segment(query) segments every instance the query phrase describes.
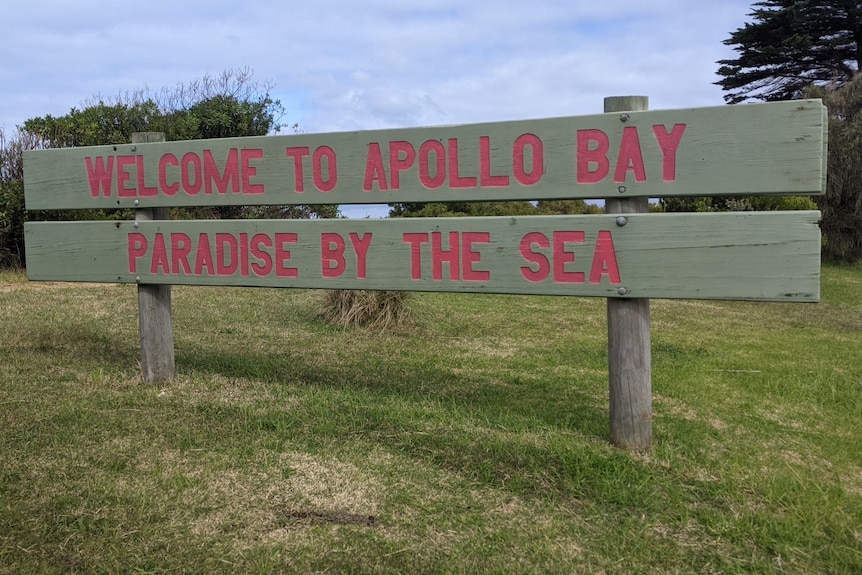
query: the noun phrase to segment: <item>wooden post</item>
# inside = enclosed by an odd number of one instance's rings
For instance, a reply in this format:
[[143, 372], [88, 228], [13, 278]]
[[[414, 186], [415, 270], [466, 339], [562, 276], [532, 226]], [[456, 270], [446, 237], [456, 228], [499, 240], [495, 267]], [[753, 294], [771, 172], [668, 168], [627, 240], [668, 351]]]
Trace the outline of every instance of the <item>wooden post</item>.
[[[611, 442], [622, 449], [643, 450], [651, 448], [652, 433], [651, 376], [650, 308], [649, 299], [608, 298], [607, 305], [609, 369], [610, 419]], [[644, 96], [605, 97], [604, 104], [604, 113], [621, 113], [620, 122], [624, 121], [623, 113], [629, 111], [643, 111], [648, 109], [648, 98]], [[648, 213], [648, 197], [626, 198], [606, 199], [605, 212], [611, 214]]]
[[[171, 292], [171, 285], [138, 285], [139, 312], [139, 324], [141, 344], [141, 370], [144, 383], [155, 384], [171, 381], [175, 374], [175, 362], [172, 323]], [[136, 221], [169, 220], [169, 207], [135, 209]], [[140, 132], [132, 134], [132, 144], [151, 142], [165, 142], [165, 134], [158, 132]]]

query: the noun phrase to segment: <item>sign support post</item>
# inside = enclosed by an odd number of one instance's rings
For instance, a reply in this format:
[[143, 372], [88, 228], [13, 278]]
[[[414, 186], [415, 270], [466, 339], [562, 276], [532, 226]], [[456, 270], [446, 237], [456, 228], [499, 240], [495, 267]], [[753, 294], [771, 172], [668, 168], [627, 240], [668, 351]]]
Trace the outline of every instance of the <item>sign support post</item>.
[[[275, 288], [362, 289], [581, 296], [607, 298], [610, 441], [621, 449], [649, 450], [652, 440], [650, 299], [734, 299], [785, 302], [816, 302], [820, 293], [820, 212], [810, 211], [650, 214], [648, 198], [682, 196], [823, 195], [828, 137], [827, 109], [816, 99], [685, 110], [649, 111], [646, 96], [605, 97], [602, 115], [393, 130], [166, 142], [163, 133], [135, 133], [130, 144], [24, 151], [26, 209], [135, 209], [136, 221], [27, 222], [25, 229], [30, 280], [136, 283], [139, 288], [142, 381], [161, 384], [175, 378], [170, 285], [254, 286]], [[169, 220], [170, 207], [481, 201], [542, 200], [604, 198], [606, 214], [364, 220]]]
[[[141, 344], [141, 372], [144, 383], [157, 384], [171, 381], [175, 374], [175, 360], [172, 323], [171, 285], [138, 284], [139, 324]], [[142, 221], [165, 220], [169, 219], [169, 207], [155, 207], [146, 209], [135, 209], [135, 222]], [[166, 141], [164, 133], [156, 132], [138, 132], [132, 134], [132, 144]]]
[[[610, 417], [610, 431], [612, 443], [620, 448], [638, 450], [650, 448], [652, 437], [651, 372], [650, 307], [649, 298], [608, 298], [607, 304]], [[648, 98], [644, 96], [610, 97], [604, 99], [604, 113], [620, 113], [621, 124], [628, 120], [625, 112], [648, 110]], [[606, 198], [604, 211], [608, 214], [648, 213], [648, 197], [629, 198]], [[625, 186], [619, 186], [620, 195], [625, 194]]]

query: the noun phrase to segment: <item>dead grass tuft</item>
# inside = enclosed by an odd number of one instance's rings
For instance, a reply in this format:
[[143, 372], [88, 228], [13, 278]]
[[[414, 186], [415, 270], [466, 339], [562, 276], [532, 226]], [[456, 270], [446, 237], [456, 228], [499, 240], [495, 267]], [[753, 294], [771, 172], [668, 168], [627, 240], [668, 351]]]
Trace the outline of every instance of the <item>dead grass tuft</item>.
[[394, 291], [342, 290], [331, 290], [324, 293], [320, 311], [320, 315], [329, 322], [342, 327], [360, 327], [384, 330], [393, 330], [402, 328], [406, 326], [409, 318], [409, 310], [408, 303], [410, 294], [408, 292]]

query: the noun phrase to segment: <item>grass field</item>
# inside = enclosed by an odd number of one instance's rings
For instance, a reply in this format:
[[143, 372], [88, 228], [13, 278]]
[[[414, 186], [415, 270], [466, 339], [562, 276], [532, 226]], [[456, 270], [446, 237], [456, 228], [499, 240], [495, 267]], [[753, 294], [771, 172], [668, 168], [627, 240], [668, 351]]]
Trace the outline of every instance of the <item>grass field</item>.
[[160, 388], [140, 384], [136, 287], [117, 285], [28, 284], [22, 274], [0, 273], [0, 573], [862, 573], [862, 267], [824, 267], [820, 304], [652, 301], [654, 450], [638, 455], [609, 446], [605, 304], [601, 299], [429, 294], [415, 295], [413, 325], [399, 333], [334, 328], [316, 316], [320, 292], [222, 288], [173, 288], [177, 381]]

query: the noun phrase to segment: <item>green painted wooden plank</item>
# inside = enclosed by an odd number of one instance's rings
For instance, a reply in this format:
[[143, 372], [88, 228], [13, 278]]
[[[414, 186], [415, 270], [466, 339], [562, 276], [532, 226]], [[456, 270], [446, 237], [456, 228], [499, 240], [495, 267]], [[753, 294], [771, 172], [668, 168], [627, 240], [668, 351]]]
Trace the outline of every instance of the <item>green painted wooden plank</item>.
[[24, 152], [26, 208], [31, 209], [57, 209], [210, 205], [339, 204], [570, 198], [647, 197], [702, 195], [823, 194], [825, 150], [825, 109], [819, 100], [797, 101], [691, 109], [634, 112], [442, 127], [135, 144]]
[[822, 183], [821, 185], [822, 193], [825, 194], [827, 189], [828, 157], [828, 136], [829, 118], [828, 109], [823, 105], [822, 111], [823, 139], [822, 148], [823, 146], [822, 161]]
[[41, 280], [315, 288], [374, 289], [650, 298], [735, 299], [783, 301], [817, 301], [819, 297], [819, 211], [792, 212], [744, 212], [701, 214], [629, 214], [622, 226], [615, 215], [357, 220], [254, 220], [28, 223], [25, 228], [29, 279]]

